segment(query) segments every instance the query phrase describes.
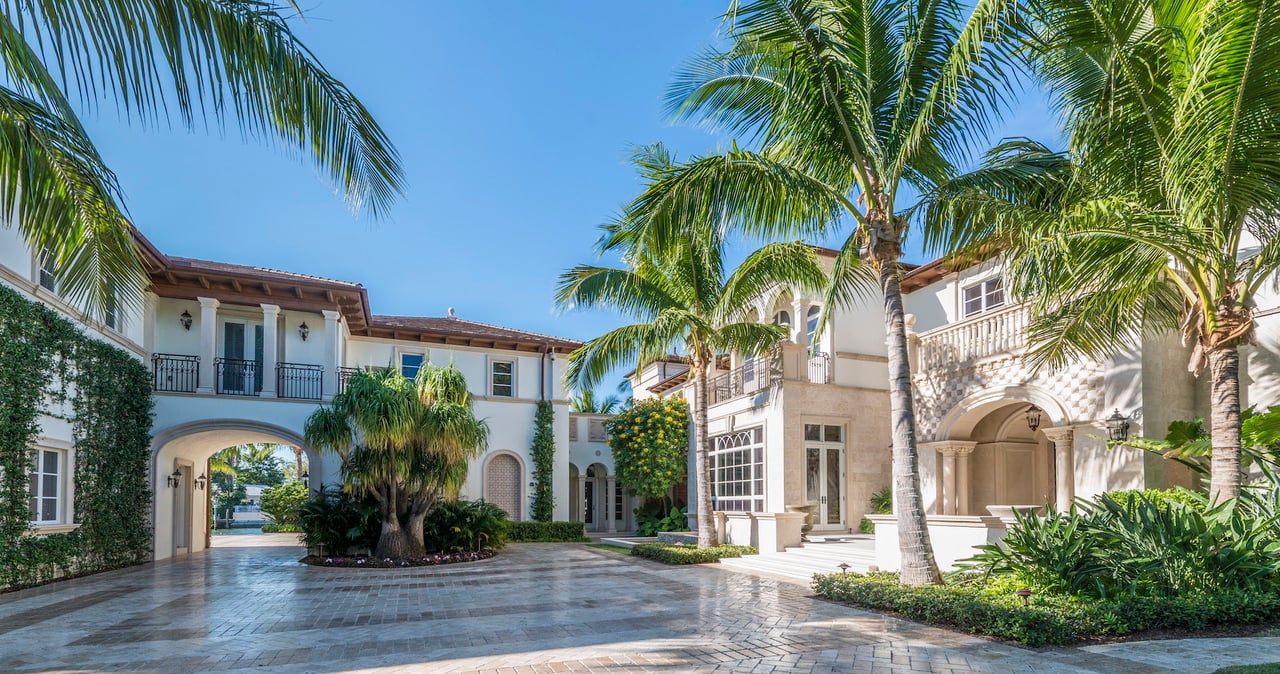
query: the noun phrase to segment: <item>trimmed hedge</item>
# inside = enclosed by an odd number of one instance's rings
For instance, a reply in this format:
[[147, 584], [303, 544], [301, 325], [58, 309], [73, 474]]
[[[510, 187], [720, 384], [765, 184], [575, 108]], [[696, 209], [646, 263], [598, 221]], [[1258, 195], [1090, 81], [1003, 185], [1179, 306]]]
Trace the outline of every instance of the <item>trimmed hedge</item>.
[[585, 534], [584, 524], [580, 522], [557, 521], [549, 522], [523, 521], [512, 522], [508, 538], [512, 542], [583, 542], [589, 540]]
[[1240, 591], [1176, 597], [1138, 597], [1115, 600], [1079, 599], [1065, 596], [1032, 594], [1026, 607], [1015, 593], [1018, 584], [997, 582], [916, 587], [901, 586], [895, 573], [849, 574], [815, 575], [811, 586], [822, 597], [870, 609], [892, 612], [915, 621], [948, 627], [969, 633], [1011, 639], [1033, 647], [1070, 644], [1101, 637], [1122, 635], [1152, 629], [1200, 630], [1210, 626], [1265, 623], [1280, 620], [1280, 594]]
[[263, 533], [302, 533], [303, 530], [301, 526], [297, 524], [278, 524], [270, 523], [262, 526], [261, 529]]
[[755, 547], [725, 544], [706, 548], [660, 543], [642, 543], [631, 547], [631, 555], [650, 559], [672, 565], [712, 563], [724, 558], [733, 558], [759, 553]]

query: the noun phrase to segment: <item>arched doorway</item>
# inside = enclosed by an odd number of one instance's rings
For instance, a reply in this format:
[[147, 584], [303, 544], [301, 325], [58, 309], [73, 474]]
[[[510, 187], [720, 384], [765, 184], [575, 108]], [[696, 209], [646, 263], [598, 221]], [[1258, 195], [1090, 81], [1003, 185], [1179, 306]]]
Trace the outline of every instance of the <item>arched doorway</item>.
[[503, 509], [513, 521], [523, 520], [522, 498], [523, 468], [520, 458], [511, 452], [502, 451], [493, 454], [486, 460], [484, 468], [484, 496], [485, 500]]
[[578, 468], [575, 464], [569, 463], [569, 477], [568, 484], [569, 486], [570, 520], [579, 522], [583, 521], [582, 492], [580, 481], [580, 472]]
[[306, 446], [300, 434], [287, 428], [261, 422], [233, 419], [221, 419], [187, 423], [164, 429], [155, 435], [152, 442], [153, 534], [154, 556], [157, 560], [202, 550], [208, 547], [210, 503], [212, 492], [207, 463], [214, 454], [228, 447], [258, 443], [282, 444], [302, 448], [309, 466], [308, 484], [311, 489], [319, 489], [326, 479], [326, 469], [319, 457]]
[[584, 510], [584, 516], [583, 520], [588, 530], [601, 531], [609, 531], [611, 498], [607, 468], [602, 463], [593, 463], [587, 469], [583, 485], [582, 501]]

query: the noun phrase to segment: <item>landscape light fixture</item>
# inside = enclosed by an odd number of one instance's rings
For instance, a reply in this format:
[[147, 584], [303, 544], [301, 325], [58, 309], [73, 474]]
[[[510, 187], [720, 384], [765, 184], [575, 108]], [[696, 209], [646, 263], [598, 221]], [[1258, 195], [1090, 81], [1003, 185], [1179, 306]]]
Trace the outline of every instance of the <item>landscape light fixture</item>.
[[301, 337], [302, 341], [306, 341], [310, 333], [310, 328], [304, 321], [299, 327], [299, 333]]
[[180, 484], [182, 476], [181, 469], [175, 468], [174, 472], [167, 477], [167, 485], [172, 488], [177, 488]]
[[1034, 592], [1029, 588], [1021, 588], [1014, 593], [1018, 595], [1022, 599], [1024, 606], [1029, 606], [1029, 598]]
[[1109, 439], [1114, 442], [1122, 442], [1127, 441], [1131, 424], [1130, 417], [1121, 414], [1117, 407], [1112, 415], [1107, 418], [1104, 423], [1107, 429]]
[[203, 472], [195, 481], [196, 488], [203, 491], [208, 480], [206, 476]]
[[846, 574], [851, 566], [847, 563], [842, 563], [837, 566], [840, 568], [842, 574]]
[[185, 308], [179, 318], [181, 324], [186, 331], [190, 330], [193, 320], [192, 315]]
[[1043, 411], [1035, 405], [1031, 405], [1024, 413], [1025, 418], [1029, 429], [1033, 432], [1037, 431], [1041, 424], [1042, 420]]

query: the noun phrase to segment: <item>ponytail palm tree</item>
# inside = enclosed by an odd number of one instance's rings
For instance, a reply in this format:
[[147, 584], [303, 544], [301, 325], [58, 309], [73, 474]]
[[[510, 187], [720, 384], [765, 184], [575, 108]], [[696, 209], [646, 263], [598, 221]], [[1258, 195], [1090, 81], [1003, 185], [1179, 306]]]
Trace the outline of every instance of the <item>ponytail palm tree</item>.
[[[243, 133], [308, 155], [354, 209], [366, 208], [375, 217], [385, 212], [401, 190], [402, 176], [397, 152], [363, 104], [293, 35], [289, 20], [277, 4], [239, 0], [53, 0], [34, 2], [7, 0], [0, 9], [0, 52], [6, 76], [0, 87], [0, 209], [14, 217], [5, 219], [57, 275], [61, 292], [84, 303], [91, 310], [106, 310], [118, 303], [139, 305], [146, 282], [117, 180], [83, 127], [72, 102], [92, 109], [104, 101], [126, 118], [153, 125], [175, 120], [190, 128], [235, 120]], [[295, 2], [288, 2], [288, 12], [301, 13]]]
[[677, 351], [688, 355], [694, 388], [695, 460], [699, 548], [714, 545], [717, 541], [711, 494], [710, 464], [711, 440], [708, 430], [708, 378], [716, 355], [729, 352], [751, 355], [765, 353], [789, 335], [783, 326], [745, 321], [744, 314], [750, 304], [778, 284], [814, 290], [823, 286], [826, 278], [813, 248], [799, 243], [771, 243], [749, 255], [736, 269], [728, 270], [723, 245], [708, 236], [671, 244], [660, 252], [642, 247], [626, 254], [626, 269], [580, 265], [562, 275], [556, 299], [562, 307], [613, 309], [636, 321], [591, 340], [570, 355], [567, 376], [573, 386], [588, 389], [617, 367], [642, 364]]
[[923, 190], [952, 175], [952, 159], [964, 153], [968, 141], [984, 132], [989, 113], [1009, 89], [1002, 71], [1011, 57], [985, 41], [1002, 31], [1009, 1], [979, 0], [971, 13], [957, 0], [753, 0], [735, 5], [726, 17], [727, 47], [697, 56], [680, 75], [668, 98], [674, 116], [747, 137], [759, 145], [754, 151], [737, 147], [665, 171], [629, 206], [610, 245], [661, 245], [684, 236], [692, 224], [707, 222], [761, 236], [810, 236], [848, 227], [828, 292], [827, 312], [856, 299], [870, 271], [882, 294], [888, 345], [895, 503], [899, 526], [903, 583], [937, 583], [941, 580], [929, 543], [919, 479], [912, 393], [900, 280], [902, 248], [909, 222], [901, 208], [904, 191]]
[[318, 409], [307, 421], [304, 435], [309, 445], [339, 457], [347, 490], [374, 498], [379, 507], [383, 524], [374, 554], [395, 559], [424, 555], [426, 551], [423, 526], [427, 513], [442, 499], [454, 499], [465, 480], [469, 461], [487, 449], [488, 424], [474, 417], [470, 394], [463, 376], [454, 366], [436, 367], [429, 364], [420, 369], [415, 381], [407, 379], [394, 369], [363, 372], [354, 375], [345, 391], [335, 396], [331, 406]]
[[1280, 270], [1280, 237], [1275, 236], [1280, 210], [1280, 83], [1273, 74], [1280, 65], [1280, 6], [1259, 0], [1217, 1], [1114, 0], [1106, 3], [1036, 0], [1023, 3], [1017, 25], [1036, 72], [1053, 95], [1066, 124], [1070, 144], [1064, 153], [1027, 141], [1011, 141], [993, 151], [984, 166], [939, 188], [924, 211], [926, 220], [950, 231], [934, 242], [950, 248], [984, 245], [1001, 250], [1012, 262], [1017, 290], [1032, 303], [1034, 355], [1043, 363], [1060, 366], [1077, 358], [1099, 358], [1137, 344], [1142, 331], [1178, 330], [1192, 348], [1189, 369], [1196, 373], [1207, 365], [1210, 379], [1211, 497], [1222, 500], [1239, 495], [1241, 476], [1240, 346], [1254, 342], [1255, 300]]

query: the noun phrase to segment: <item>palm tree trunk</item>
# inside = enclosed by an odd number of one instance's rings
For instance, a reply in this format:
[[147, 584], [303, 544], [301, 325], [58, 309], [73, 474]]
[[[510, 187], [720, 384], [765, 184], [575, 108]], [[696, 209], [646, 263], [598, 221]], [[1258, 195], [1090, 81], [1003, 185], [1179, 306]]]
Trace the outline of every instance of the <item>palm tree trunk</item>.
[[883, 295], [888, 342], [889, 389], [892, 432], [892, 470], [901, 559], [900, 582], [909, 585], [941, 584], [941, 577], [931, 547], [923, 503], [919, 473], [919, 458], [916, 439], [913, 398], [903, 304], [896, 260], [881, 260], [877, 266]]
[[1233, 345], [1212, 350], [1207, 354], [1211, 380], [1211, 403], [1210, 416], [1212, 449], [1210, 499], [1218, 502], [1239, 496], [1241, 485], [1241, 416], [1238, 347]]
[[303, 452], [302, 448], [298, 447], [292, 447], [295, 454], [296, 470], [296, 480], [302, 480], [303, 471], [303, 464], [302, 460]]
[[712, 547], [717, 544], [718, 540], [712, 503], [710, 467], [711, 440], [708, 433], [709, 429], [708, 416], [707, 367], [705, 362], [695, 362], [691, 364], [693, 371], [696, 403], [695, 408], [695, 425], [696, 447], [695, 456], [696, 488], [698, 496], [698, 548]]

